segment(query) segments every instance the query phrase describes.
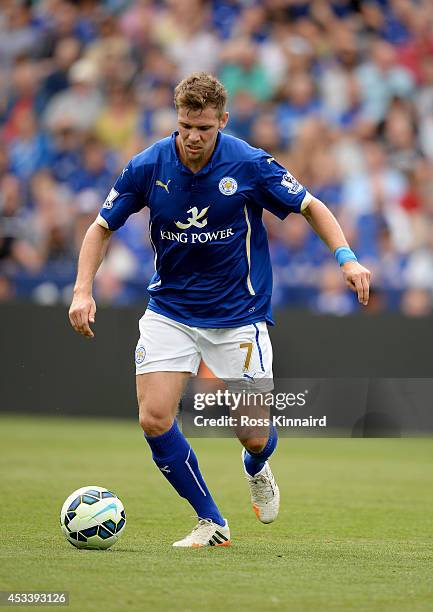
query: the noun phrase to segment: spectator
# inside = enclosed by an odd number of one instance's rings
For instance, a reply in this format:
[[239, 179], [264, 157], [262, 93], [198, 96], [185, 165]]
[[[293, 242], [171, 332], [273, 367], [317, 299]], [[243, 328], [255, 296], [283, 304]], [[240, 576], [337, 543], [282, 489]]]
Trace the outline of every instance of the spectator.
[[403, 172], [407, 173], [413, 170], [421, 155], [416, 138], [416, 134], [415, 123], [412, 109], [403, 107], [397, 104], [393, 104], [389, 110], [384, 125], [384, 135], [388, 149], [388, 157], [392, 166]]
[[86, 189], [94, 189], [99, 195], [102, 202], [105, 198], [110, 186], [113, 182], [115, 178], [115, 165], [104, 147], [102, 142], [96, 137], [90, 136], [85, 142], [82, 149], [82, 160], [73, 177], [70, 182], [73, 191], [77, 193]]
[[411, 288], [422, 289], [427, 290], [433, 294], [433, 224], [431, 220], [425, 228], [425, 235], [423, 244], [409, 255], [408, 262], [405, 272], [405, 277], [406, 285]]
[[20, 60], [13, 68], [9, 86], [5, 86], [5, 91], [8, 92], [3, 111], [0, 110], [0, 119], [3, 123], [2, 130], [3, 139], [8, 143], [18, 135], [19, 124], [21, 113], [35, 109], [38, 80], [38, 69], [36, 64], [27, 60]]
[[168, 56], [177, 66], [177, 79], [183, 78], [187, 74], [199, 70], [214, 72], [216, 71], [220, 45], [218, 38], [208, 27], [211, 17], [207, 3], [200, 0], [169, 0], [166, 4], [166, 9], [156, 14], [154, 22], [153, 40], [163, 48]]
[[53, 97], [44, 114], [45, 124], [50, 131], [66, 127], [83, 131], [92, 130], [101, 111], [102, 97], [97, 88], [98, 73], [93, 63], [86, 59], [80, 59], [70, 68], [69, 75], [71, 87]]
[[126, 151], [133, 141], [137, 132], [138, 124], [138, 111], [132, 91], [124, 85], [117, 83], [113, 83], [108, 90], [106, 100], [95, 126], [95, 132], [105, 147], [120, 151], [118, 152]]
[[322, 268], [318, 279], [320, 288], [318, 296], [314, 299], [312, 305], [313, 311], [319, 314], [344, 315], [350, 314], [356, 311], [357, 307], [356, 303], [346, 289], [343, 279], [339, 270], [332, 264], [327, 263]]
[[0, 189], [0, 264], [3, 269], [9, 269], [12, 273], [20, 268], [36, 273], [41, 267], [43, 262], [35, 246], [29, 239], [29, 231], [28, 216], [23, 205], [23, 199], [18, 179], [11, 175], [6, 175], [2, 181]]
[[374, 122], [378, 123], [384, 119], [389, 105], [394, 97], [404, 98], [408, 99], [414, 92], [415, 85], [413, 77], [408, 70], [397, 64], [396, 50], [391, 44], [381, 40], [376, 40], [371, 43], [371, 57], [359, 67], [356, 72], [358, 81], [360, 85], [364, 114]]
[[360, 233], [357, 248], [361, 256], [377, 255], [377, 232], [380, 226], [383, 217], [391, 231], [394, 248], [400, 252], [405, 252], [410, 248], [412, 239], [411, 228], [406, 214], [399, 205], [406, 188], [405, 177], [395, 169], [389, 166], [383, 146], [376, 142], [370, 141], [365, 143], [363, 149], [365, 167], [359, 169], [358, 173], [344, 182], [343, 188], [344, 214], [357, 228]]
[[50, 161], [50, 166], [53, 176], [58, 183], [72, 184], [80, 166], [81, 160], [80, 148], [83, 140], [83, 136], [79, 131], [68, 124], [68, 120], [64, 125], [60, 121], [56, 128], [51, 134]]
[[235, 96], [239, 91], [247, 91], [259, 101], [264, 101], [269, 99], [273, 93], [266, 73], [264, 68], [260, 63], [257, 45], [247, 39], [239, 39], [226, 46], [224, 50], [221, 54], [221, 61], [223, 65], [220, 72], [220, 78], [227, 89], [231, 97]]
[[69, 71], [71, 67], [78, 59], [80, 51], [80, 42], [75, 38], [69, 37], [59, 40], [55, 48], [52, 65], [49, 72], [41, 84], [37, 98], [37, 109], [41, 114], [53, 96], [70, 87], [69, 75]]
[[11, 140], [9, 148], [11, 171], [24, 183], [28, 182], [32, 175], [48, 165], [49, 161], [49, 149], [47, 135], [38, 130], [38, 122], [32, 109], [21, 110], [20, 114], [17, 118], [17, 123], [16, 136]]
[[311, 76], [305, 72], [301, 72], [294, 75], [285, 85], [282, 94], [282, 100], [277, 109], [277, 119], [281, 133], [286, 143], [292, 142], [304, 120], [312, 116], [316, 116], [320, 115], [321, 105], [316, 95], [314, 82]]
[[260, 121], [262, 117], [260, 110], [260, 106], [256, 98], [249, 91], [243, 90], [239, 90], [230, 102], [230, 122], [227, 131], [240, 138], [247, 139], [253, 130], [253, 127], [256, 120]]
[[12, 301], [15, 297], [15, 288], [10, 278], [0, 273], [0, 303]]
[[33, 240], [40, 256], [45, 265], [59, 261], [68, 265], [72, 264], [74, 253], [72, 246], [72, 228], [75, 221], [75, 211], [71, 208], [70, 195], [68, 190], [55, 182], [47, 170], [34, 175], [31, 185]]
[[7, 69], [17, 58], [30, 55], [35, 46], [37, 38], [37, 31], [32, 22], [32, 17], [30, 4], [25, 2], [6, 2], [2, 7], [2, 12], [0, 15], [0, 67]]
[[409, 288], [404, 292], [401, 304], [401, 312], [408, 317], [419, 317], [431, 315], [433, 311], [433, 307], [432, 294], [425, 289], [419, 288]]
[[99, 36], [86, 50], [86, 58], [90, 63], [94, 65], [98, 75], [98, 79], [102, 86], [107, 87], [114, 85], [125, 85], [131, 81], [137, 69], [136, 64], [132, 56], [132, 48], [129, 40], [122, 35], [114, 17], [106, 15], [101, 21], [100, 26]]
[[262, 113], [258, 116], [254, 120], [249, 131], [249, 138], [254, 146], [258, 147], [270, 152], [276, 157], [280, 158], [285, 154], [283, 138], [278, 128], [278, 124], [274, 113], [270, 112], [266, 113]]

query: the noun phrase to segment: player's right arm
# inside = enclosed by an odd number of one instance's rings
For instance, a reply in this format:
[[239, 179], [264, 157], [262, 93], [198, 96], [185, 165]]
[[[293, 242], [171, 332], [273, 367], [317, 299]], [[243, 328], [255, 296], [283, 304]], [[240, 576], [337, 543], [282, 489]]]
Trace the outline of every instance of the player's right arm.
[[88, 229], [84, 239], [80, 252], [78, 264], [77, 278], [74, 288], [72, 301], [69, 312], [69, 319], [74, 330], [88, 337], [93, 338], [94, 334], [89, 325], [95, 321], [96, 308], [96, 304], [92, 294], [93, 282], [97, 271], [106, 253], [112, 232], [98, 224], [96, 220]]
[[[110, 191], [95, 221], [87, 231], [81, 249], [79, 257], [77, 277], [74, 289], [74, 295], [69, 314], [70, 323], [76, 331], [88, 337], [93, 338], [94, 334], [89, 325], [95, 321], [96, 305], [92, 295], [93, 281], [107, 250], [111, 234], [122, 226], [131, 215], [139, 211], [146, 205], [147, 197], [147, 191], [152, 173], [152, 166], [145, 164], [147, 152], [145, 151], [129, 162], [117, 179], [113, 187]], [[135, 159], [137, 163], [133, 163]]]

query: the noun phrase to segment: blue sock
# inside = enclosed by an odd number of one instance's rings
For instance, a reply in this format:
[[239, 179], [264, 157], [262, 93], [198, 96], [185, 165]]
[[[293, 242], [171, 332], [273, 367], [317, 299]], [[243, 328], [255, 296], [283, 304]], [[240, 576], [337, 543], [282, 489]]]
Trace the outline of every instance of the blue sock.
[[264, 466], [266, 461], [274, 451], [277, 445], [278, 439], [278, 433], [273, 424], [270, 428], [268, 441], [263, 449], [260, 453], [252, 453], [245, 449], [244, 460], [245, 469], [250, 476], [255, 476]]
[[199, 518], [209, 519], [222, 526], [226, 524], [208, 489], [200, 472], [196, 455], [179, 428], [175, 419], [172, 427], [162, 435], [145, 437], [152, 451], [152, 457], [157, 466], [177, 492], [193, 506]]

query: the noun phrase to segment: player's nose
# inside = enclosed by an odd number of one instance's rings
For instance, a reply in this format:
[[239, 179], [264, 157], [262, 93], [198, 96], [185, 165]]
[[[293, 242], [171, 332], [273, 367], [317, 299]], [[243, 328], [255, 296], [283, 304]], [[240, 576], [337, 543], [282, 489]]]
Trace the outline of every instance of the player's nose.
[[191, 130], [189, 134], [188, 139], [190, 142], [191, 143], [195, 142], [199, 142], [200, 138], [200, 134], [199, 134], [198, 130]]

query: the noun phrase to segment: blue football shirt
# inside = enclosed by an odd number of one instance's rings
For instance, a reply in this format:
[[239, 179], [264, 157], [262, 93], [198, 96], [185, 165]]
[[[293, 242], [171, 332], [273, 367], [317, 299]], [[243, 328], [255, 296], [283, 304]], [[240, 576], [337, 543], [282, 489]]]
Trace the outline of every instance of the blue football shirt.
[[148, 206], [150, 211], [149, 233], [154, 252], [155, 272], [148, 286], [150, 296], [149, 309], [190, 326], [209, 328], [225, 328], [241, 326], [264, 320], [273, 325], [271, 308], [272, 272], [266, 231], [262, 221], [263, 208], [283, 219], [291, 212], [299, 212], [311, 202], [311, 196], [288, 171], [263, 150], [252, 147], [242, 140], [219, 132], [211, 160], [196, 174], [182, 164], [176, 149], [176, 131], [137, 155], [127, 164], [108, 195], [97, 220], [100, 225], [113, 231], [121, 227], [130, 215]]

